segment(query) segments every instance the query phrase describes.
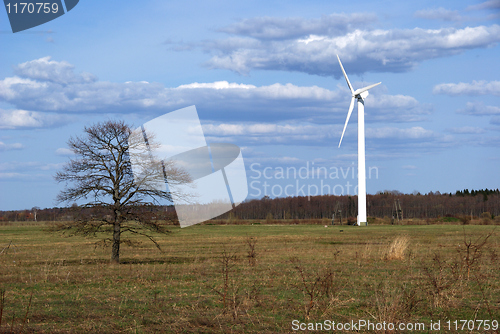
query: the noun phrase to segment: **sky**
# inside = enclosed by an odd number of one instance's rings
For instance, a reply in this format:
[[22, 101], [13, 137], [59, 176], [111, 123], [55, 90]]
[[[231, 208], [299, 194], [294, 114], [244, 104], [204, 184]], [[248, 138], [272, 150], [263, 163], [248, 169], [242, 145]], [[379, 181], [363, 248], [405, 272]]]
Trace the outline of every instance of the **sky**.
[[53, 176], [73, 157], [67, 146], [69, 137], [83, 135], [83, 127], [110, 119], [124, 120], [135, 127], [166, 113], [192, 105], [196, 106], [208, 143], [231, 143], [241, 147], [249, 185], [248, 199], [269, 196], [355, 195], [357, 180], [357, 116], [355, 108], [340, 149], [338, 145], [350, 102], [350, 94], [336, 58], [338, 53], [354, 89], [382, 81], [365, 100], [367, 189], [369, 195], [388, 189], [406, 193], [453, 192], [463, 189], [500, 188], [500, 46], [500, 0], [442, 1], [286, 1], [260, 0], [238, 1], [81, 0], [73, 10], [52, 21], [22, 32], [12, 33], [6, 11], [0, 7], [0, 210], [11, 210], [63, 206], [69, 203], [56, 203], [55, 198], [64, 185], [55, 183]]

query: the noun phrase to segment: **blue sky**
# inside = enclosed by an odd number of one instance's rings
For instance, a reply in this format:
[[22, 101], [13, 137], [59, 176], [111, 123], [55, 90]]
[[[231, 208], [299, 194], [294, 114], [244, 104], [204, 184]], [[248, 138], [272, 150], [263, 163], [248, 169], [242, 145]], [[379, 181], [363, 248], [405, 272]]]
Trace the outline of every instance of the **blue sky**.
[[12, 34], [5, 9], [0, 11], [0, 210], [55, 206], [56, 193], [62, 188], [51, 178], [71, 156], [66, 147], [69, 136], [81, 134], [84, 126], [107, 119], [123, 119], [137, 126], [165, 113], [191, 105], [196, 105], [208, 142], [232, 142], [242, 148], [250, 187], [250, 197], [289, 195], [356, 193], [348, 185], [357, 183], [353, 170], [357, 163], [357, 127], [355, 114], [351, 117], [341, 149], [337, 147], [349, 104], [350, 96], [335, 55], [339, 54], [355, 89], [381, 80], [383, 84], [371, 90], [365, 104], [367, 166], [374, 172], [367, 181], [368, 193], [394, 189], [403, 192], [454, 192], [459, 189], [498, 188], [500, 156], [500, 1], [353, 1], [349, 2], [317, 1], [106, 1], [82, 0], [72, 11], [55, 20], [23, 32]]

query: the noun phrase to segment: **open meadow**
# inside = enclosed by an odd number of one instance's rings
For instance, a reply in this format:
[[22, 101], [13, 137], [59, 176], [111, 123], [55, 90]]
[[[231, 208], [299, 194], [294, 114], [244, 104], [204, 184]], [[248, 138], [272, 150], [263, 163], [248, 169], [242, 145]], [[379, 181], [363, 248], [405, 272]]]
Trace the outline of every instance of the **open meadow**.
[[[0, 333], [210, 333], [214, 332], [241, 333], [295, 333], [293, 323], [322, 323], [326, 320], [345, 323], [362, 320], [378, 323], [408, 324], [424, 323], [426, 329], [412, 332], [424, 333], [432, 332], [429, 327], [431, 321], [441, 321], [441, 332], [477, 333], [496, 332], [491, 321], [500, 319], [500, 239], [494, 225], [371, 225], [367, 227], [308, 225], [199, 225], [182, 229], [172, 226], [172, 233], [157, 239], [162, 248], [162, 253], [149, 241], [137, 238], [142, 244], [133, 246], [122, 245], [120, 266], [110, 264], [110, 248], [94, 247], [95, 240], [47, 232], [51, 224], [40, 222], [13, 222], [0, 225], [0, 283], [1, 295]], [[473, 330], [454, 330], [454, 320], [476, 320]], [[490, 330], [478, 329], [478, 320], [490, 320]], [[360, 332], [396, 332], [392, 330], [359, 328]], [[447, 320], [453, 321], [451, 330], [444, 327]]]

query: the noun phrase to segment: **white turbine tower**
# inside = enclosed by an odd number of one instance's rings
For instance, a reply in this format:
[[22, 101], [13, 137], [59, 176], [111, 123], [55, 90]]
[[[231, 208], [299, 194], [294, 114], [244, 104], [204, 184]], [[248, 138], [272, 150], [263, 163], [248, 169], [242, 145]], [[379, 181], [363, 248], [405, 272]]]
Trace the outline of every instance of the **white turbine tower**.
[[368, 90], [380, 84], [381, 82], [367, 86], [368, 87], [361, 88], [354, 91], [345, 71], [338, 55], [337, 56], [338, 60], [343, 73], [352, 95], [349, 109], [339, 144], [340, 147], [344, 134], [354, 106], [355, 99], [357, 99], [358, 105], [358, 209], [357, 226], [367, 226], [366, 201], [366, 178], [365, 155], [365, 137], [364, 114], [364, 99], [369, 95]]

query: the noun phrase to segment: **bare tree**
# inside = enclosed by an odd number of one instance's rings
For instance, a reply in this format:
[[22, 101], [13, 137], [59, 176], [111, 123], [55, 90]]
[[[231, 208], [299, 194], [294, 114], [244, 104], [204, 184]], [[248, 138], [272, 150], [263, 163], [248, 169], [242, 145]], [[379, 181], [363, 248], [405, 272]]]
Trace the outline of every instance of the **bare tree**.
[[[112, 243], [111, 262], [119, 263], [120, 243], [132, 244], [130, 240], [121, 237], [125, 233], [144, 236], [150, 240], [160, 249], [151, 232], [168, 233], [165, 223], [159, 220], [158, 213], [153, 210], [162, 201], [172, 201], [173, 197], [181, 197], [182, 194], [168, 192], [165, 186], [165, 177], [170, 185], [186, 184], [191, 181], [187, 173], [168, 162], [154, 161], [151, 151], [157, 149], [159, 145], [154, 142], [154, 134], [148, 133], [148, 148], [145, 144], [143, 133], [132, 131], [130, 126], [121, 121], [107, 121], [84, 128], [84, 136], [69, 139], [68, 145], [75, 155], [54, 178], [60, 183], [65, 181], [66, 187], [57, 196], [57, 202], [86, 202], [80, 206], [82, 212], [72, 221], [59, 224], [57, 230], [69, 230], [72, 235], [96, 236], [104, 234], [112, 236], [100, 240], [105, 244]], [[132, 171], [131, 158], [134, 162], [144, 162], [139, 171]]]

